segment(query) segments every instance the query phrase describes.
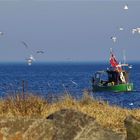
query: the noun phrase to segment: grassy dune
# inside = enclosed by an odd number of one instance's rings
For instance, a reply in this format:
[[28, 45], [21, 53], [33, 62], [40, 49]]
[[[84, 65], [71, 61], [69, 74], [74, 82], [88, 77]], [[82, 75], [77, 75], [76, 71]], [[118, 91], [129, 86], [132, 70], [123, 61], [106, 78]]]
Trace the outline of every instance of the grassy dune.
[[85, 91], [81, 100], [76, 100], [70, 96], [69, 95], [65, 95], [55, 102], [51, 103], [49, 103], [44, 99], [40, 97], [29, 94], [24, 94], [20, 93], [12, 96], [7, 97], [4, 99], [0, 100], [0, 116], [4, 116], [8, 117], [15, 116], [26, 116], [30, 117], [35, 116], [39, 116], [46, 117], [52, 113], [61, 109], [72, 109], [83, 112], [84, 113], [92, 117], [96, 118], [97, 122], [101, 125], [106, 128], [110, 128], [117, 132], [125, 132], [124, 124], [124, 120], [128, 115], [132, 115], [138, 119], [140, 119], [140, 110], [133, 110], [123, 109], [119, 107], [114, 106], [110, 106], [109, 104], [102, 101], [98, 101], [91, 97], [87, 91]]

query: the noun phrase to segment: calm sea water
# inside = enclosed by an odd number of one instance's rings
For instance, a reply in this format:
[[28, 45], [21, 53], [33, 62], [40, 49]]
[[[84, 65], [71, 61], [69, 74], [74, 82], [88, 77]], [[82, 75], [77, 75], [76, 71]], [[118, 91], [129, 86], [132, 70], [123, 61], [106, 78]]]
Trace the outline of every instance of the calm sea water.
[[[95, 71], [102, 70], [107, 68], [107, 65], [99, 63], [100, 64], [90, 63], [83, 63], [71, 64], [57, 63], [53, 63], [51, 64], [33, 64], [32, 66], [28, 66], [25, 64], [0, 64], [0, 96], [3, 97], [8, 94], [20, 91], [22, 91], [22, 82], [24, 79], [25, 90], [45, 97], [49, 94], [57, 95], [58, 96], [65, 92], [69, 92], [73, 97], [80, 98], [84, 89], [88, 89], [90, 90], [92, 89], [91, 84], [91, 79]], [[118, 105], [122, 107], [133, 108], [140, 108], [140, 72], [139, 67], [140, 69], [140, 64], [136, 63], [138, 64], [132, 64], [133, 66], [132, 72], [131, 74], [132, 80], [134, 83], [136, 92], [122, 93], [105, 92], [97, 93], [93, 93], [92, 95], [96, 98], [101, 99], [107, 101], [111, 104], [113, 104]]]

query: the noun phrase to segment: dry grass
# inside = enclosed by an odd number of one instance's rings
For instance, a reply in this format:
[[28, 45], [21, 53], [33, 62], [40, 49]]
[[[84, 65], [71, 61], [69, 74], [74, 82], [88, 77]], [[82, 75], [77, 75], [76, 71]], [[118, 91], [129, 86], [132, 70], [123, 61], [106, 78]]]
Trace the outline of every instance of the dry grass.
[[42, 98], [38, 96], [35, 96], [31, 94], [25, 94], [17, 93], [17, 94], [13, 96], [9, 96], [4, 99], [0, 101], [0, 113], [1, 115], [16, 116], [26, 116], [41, 115], [44, 111], [47, 105], [47, 101]]
[[76, 100], [71, 97], [72, 96], [67, 95], [62, 97], [56, 102], [51, 104], [47, 103], [47, 101], [40, 97], [31, 95], [16, 94], [15, 96], [10, 96], [0, 101], [0, 114], [6, 116], [39, 116], [46, 117], [52, 113], [61, 109], [72, 109], [83, 112], [84, 113], [92, 117], [96, 118], [97, 122], [106, 128], [110, 128], [118, 132], [125, 132], [124, 123], [123, 123], [125, 118], [129, 115], [133, 115], [135, 117], [140, 120], [140, 110], [133, 110], [123, 109], [119, 107], [113, 106], [111, 106], [107, 103], [93, 99], [88, 93], [89, 92], [84, 92], [83, 98], [80, 100]]

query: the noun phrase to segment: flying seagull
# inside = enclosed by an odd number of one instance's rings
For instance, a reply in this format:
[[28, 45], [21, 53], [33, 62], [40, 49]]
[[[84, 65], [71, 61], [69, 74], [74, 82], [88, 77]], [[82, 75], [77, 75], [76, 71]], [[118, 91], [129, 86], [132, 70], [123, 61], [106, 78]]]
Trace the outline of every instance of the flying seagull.
[[5, 34], [2, 32], [0, 32], [0, 36], [3, 36]]
[[65, 59], [70, 60], [72, 59], [68, 57]]
[[35, 59], [31, 54], [30, 57], [26, 59], [29, 66], [32, 65], [33, 61], [35, 61]]
[[35, 61], [35, 59], [31, 54], [29, 58], [30, 59], [34, 61]]
[[115, 36], [112, 36], [111, 38], [113, 41], [115, 43], [117, 39]]
[[39, 54], [43, 54], [45, 52], [42, 50], [37, 50], [36, 53]]
[[28, 47], [28, 46], [26, 42], [22, 41], [21, 42], [27, 49]]
[[136, 34], [134, 33], [136, 32], [140, 34], [140, 28], [133, 28], [132, 30], [132, 34]]
[[27, 62], [30, 67], [32, 64], [32, 60], [30, 59], [28, 59]]
[[126, 4], [123, 9], [126, 10], [128, 10], [128, 5]]
[[118, 29], [121, 31], [125, 30], [121, 27]]
[[71, 81], [74, 85], [78, 86], [79, 85], [75, 82], [71, 80]]
[[137, 31], [140, 35], [140, 28], [137, 28]]
[[134, 33], [137, 32], [137, 29], [135, 28], [132, 29], [132, 34], [136, 34]]
[[51, 85], [48, 81], [47, 83], [48, 87], [51, 87]]

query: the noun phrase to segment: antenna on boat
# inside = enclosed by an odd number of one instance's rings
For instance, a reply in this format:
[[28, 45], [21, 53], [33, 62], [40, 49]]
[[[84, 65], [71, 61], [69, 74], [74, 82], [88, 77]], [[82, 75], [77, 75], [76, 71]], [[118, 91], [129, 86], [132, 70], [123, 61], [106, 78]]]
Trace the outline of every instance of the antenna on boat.
[[123, 52], [123, 63], [126, 64], [126, 54], [124, 49]]
[[111, 47], [110, 49], [110, 54], [114, 53], [113, 52], [113, 49]]

